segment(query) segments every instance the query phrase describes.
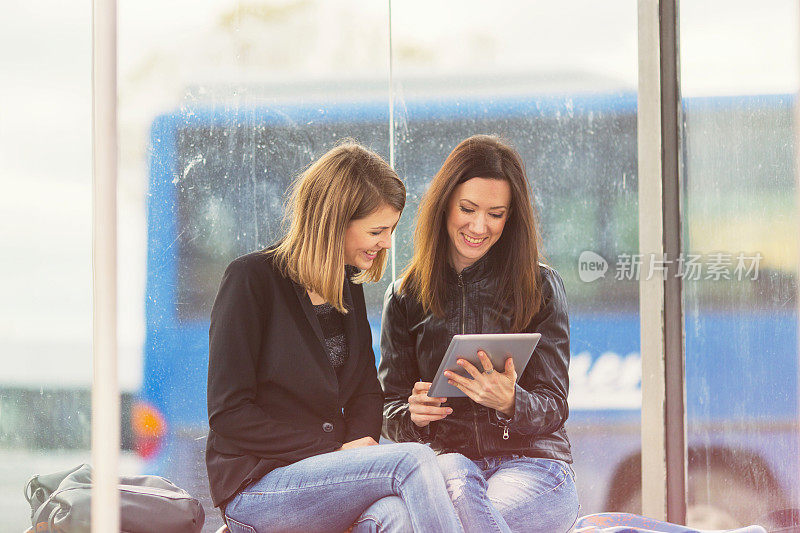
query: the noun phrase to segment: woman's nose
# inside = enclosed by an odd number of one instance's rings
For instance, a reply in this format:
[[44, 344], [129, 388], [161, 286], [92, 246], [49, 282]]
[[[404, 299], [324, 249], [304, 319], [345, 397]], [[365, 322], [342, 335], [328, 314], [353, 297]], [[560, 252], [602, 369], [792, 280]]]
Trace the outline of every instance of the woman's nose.
[[486, 223], [484, 215], [478, 213], [474, 218], [471, 224], [471, 229], [475, 234], [479, 235], [485, 232]]

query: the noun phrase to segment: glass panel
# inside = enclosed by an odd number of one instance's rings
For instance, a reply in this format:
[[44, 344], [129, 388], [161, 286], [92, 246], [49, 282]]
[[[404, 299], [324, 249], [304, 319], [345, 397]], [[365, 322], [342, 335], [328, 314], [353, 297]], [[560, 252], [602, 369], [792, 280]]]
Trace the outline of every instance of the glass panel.
[[[22, 492], [30, 477], [66, 470], [90, 462], [92, 354], [91, 189], [91, 5], [76, 6], [49, 0], [34, 6], [25, 3], [4, 5], [0, 25], [0, 115], [0, 251], [0, 272], [4, 287], [0, 313], [0, 531], [23, 531], [31, 527], [31, 509]], [[128, 452], [123, 452], [122, 469], [127, 472], [137, 471], [137, 460]], [[122, 402], [129, 402], [131, 394], [124, 394]]]
[[563, 277], [569, 302], [571, 327], [570, 416], [566, 426], [572, 445], [582, 513], [639, 507], [640, 385], [638, 285], [633, 258], [637, 255], [636, 76], [636, 4], [630, 1], [603, 2], [533, 3], [464, 1], [456, 11], [448, 1], [393, 2], [392, 11], [396, 166], [410, 188], [409, 203], [397, 233], [398, 274], [411, 257], [415, 214], [421, 198], [446, 156], [461, 140], [478, 133], [500, 134], [522, 154], [534, 193], [546, 259]]
[[3, 109], [0, 124], [0, 233], [0, 275], [4, 281], [4, 296], [0, 305], [0, 506], [0, 531], [23, 531], [31, 526], [29, 506], [21, 491], [31, 476], [61, 470], [88, 461], [90, 453], [91, 375], [90, 131], [90, 79], [85, 58], [89, 56], [89, 11], [51, 2], [33, 9], [23, 4], [5, 6], [0, 22], [0, 99]]
[[779, 525], [765, 515], [780, 508], [798, 505], [800, 490], [800, 456], [798, 452], [798, 314], [797, 293], [798, 247], [797, 169], [795, 105], [798, 88], [798, 31], [800, 20], [795, 2], [775, 1], [760, 5], [755, 11], [745, 3], [711, 2], [681, 4], [681, 51], [685, 161], [684, 273], [686, 344], [686, 374], [689, 463], [689, 524], [710, 529], [731, 528], [759, 522], [768, 527]]
[[[315, 159], [345, 137], [352, 137], [388, 158], [388, 5], [367, 0], [345, 3], [272, 3], [228, 2], [203, 5], [185, 1], [168, 6], [150, 0], [120, 2], [120, 221], [125, 230], [121, 243], [121, 276], [128, 281], [121, 297], [132, 336], [140, 347], [136, 359], [142, 379], [133, 416], [134, 446], [146, 460], [143, 471], [163, 475], [200, 498], [206, 509], [206, 532], [220, 527], [220, 514], [211, 506], [204, 456], [207, 427], [206, 391], [209, 315], [225, 266], [234, 258], [274, 243], [281, 233], [282, 212], [290, 181]], [[365, 286], [369, 316], [376, 330], [389, 273], [382, 283]]]

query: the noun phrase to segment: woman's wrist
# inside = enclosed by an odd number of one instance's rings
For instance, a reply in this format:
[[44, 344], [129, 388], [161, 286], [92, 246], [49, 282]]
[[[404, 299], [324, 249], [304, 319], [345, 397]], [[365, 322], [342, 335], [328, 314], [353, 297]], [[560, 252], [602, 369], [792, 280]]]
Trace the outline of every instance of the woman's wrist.
[[504, 417], [510, 419], [513, 417], [515, 406], [515, 397], [512, 397], [510, 404], [498, 410]]

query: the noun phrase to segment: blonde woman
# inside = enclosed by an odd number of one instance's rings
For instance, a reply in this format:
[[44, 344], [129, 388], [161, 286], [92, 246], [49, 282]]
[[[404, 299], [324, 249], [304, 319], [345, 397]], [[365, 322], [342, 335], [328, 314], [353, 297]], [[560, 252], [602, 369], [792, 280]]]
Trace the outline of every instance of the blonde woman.
[[344, 143], [325, 154], [305, 171], [295, 185], [288, 232], [276, 246], [235, 259], [226, 269], [211, 314], [208, 386], [209, 432], [206, 459], [213, 501], [224, 513], [230, 532], [315, 531], [343, 531], [355, 523], [355, 531], [457, 531], [459, 526], [433, 451], [420, 444], [377, 446], [381, 427], [383, 396], [377, 377], [361, 282], [381, 279], [391, 238], [405, 202], [405, 187], [394, 171], [378, 155], [354, 143]]

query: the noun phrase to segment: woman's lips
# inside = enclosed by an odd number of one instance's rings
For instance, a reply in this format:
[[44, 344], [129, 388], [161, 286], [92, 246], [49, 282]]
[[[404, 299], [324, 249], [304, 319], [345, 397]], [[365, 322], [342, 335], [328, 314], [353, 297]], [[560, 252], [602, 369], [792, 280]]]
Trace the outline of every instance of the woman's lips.
[[[481, 246], [486, 239], [486, 237], [479, 239], [475, 239], [471, 237], [469, 237], [465, 234], [462, 233], [463, 240], [465, 244], [471, 247], [475, 247], [476, 248]], [[470, 241], [471, 238], [473, 242]], [[476, 242], [473, 241], [478, 241]]]

